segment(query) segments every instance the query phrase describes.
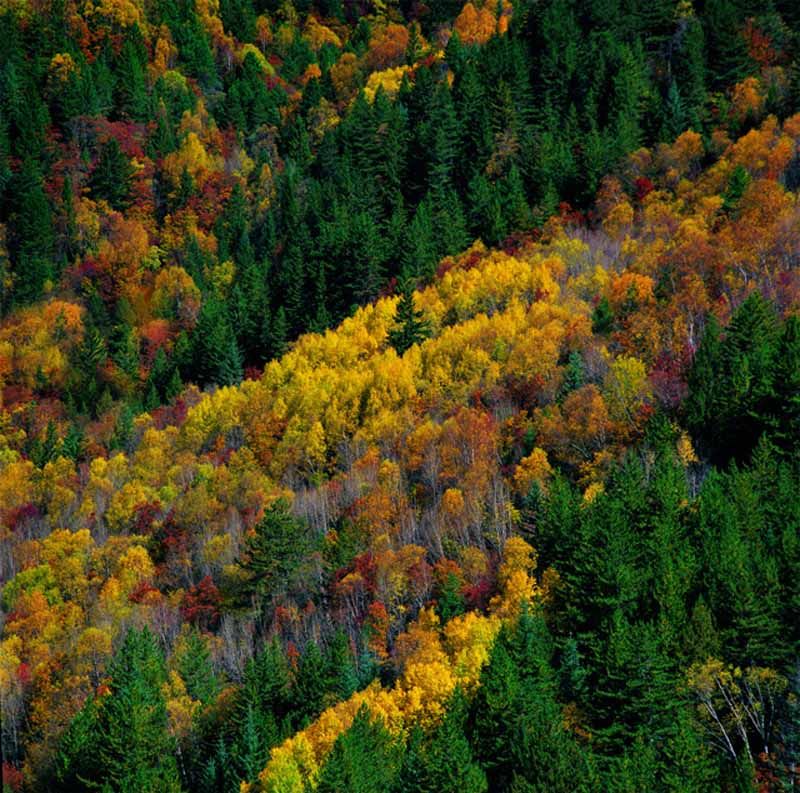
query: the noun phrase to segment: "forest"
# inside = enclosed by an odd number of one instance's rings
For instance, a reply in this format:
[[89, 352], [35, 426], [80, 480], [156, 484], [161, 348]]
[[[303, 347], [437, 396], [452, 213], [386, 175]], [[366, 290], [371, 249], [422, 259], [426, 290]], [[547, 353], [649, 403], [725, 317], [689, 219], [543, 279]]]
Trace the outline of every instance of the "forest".
[[795, 793], [800, 784], [800, 4], [788, 0], [0, 0], [0, 733], [3, 793]]

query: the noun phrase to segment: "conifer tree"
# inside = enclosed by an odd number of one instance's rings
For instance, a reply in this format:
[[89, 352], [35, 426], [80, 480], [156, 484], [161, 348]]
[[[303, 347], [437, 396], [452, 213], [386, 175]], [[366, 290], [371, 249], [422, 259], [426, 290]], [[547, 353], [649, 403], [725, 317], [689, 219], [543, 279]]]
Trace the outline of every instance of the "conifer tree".
[[355, 793], [384, 793], [391, 788], [397, 775], [399, 762], [398, 750], [390, 734], [379, 720], [373, 720], [366, 708], [362, 708], [357, 714], [350, 728], [338, 737], [320, 773], [317, 790], [321, 793], [338, 793], [345, 790]]
[[166, 706], [161, 691], [166, 675], [163, 658], [149, 629], [130, 629], [109, 668], [109, 693], [98, 700], [90, 699], [73, 721], [63, 745], [58, 775], [64, 780], [72, 779], [75, 791], [100, 789], [130, 793], [179, 793], [181, 786], [174, 753], [175, 746], [168, 730]]
[[[467, 715], [467, 702], [459, 689], [447, 702], [445, 714], [440, 724], [434, 729], [426, 742], [422, 759], [422, 776], [416, 789], [422, 793], [485, 793], [488, 789], [486, 774], [474, 758], [470, 744], [465, 734], [465, 726]], [[414, 789], [407, 786], [406, 790]]]
[[120, 54], [117, 69], [118, 77], [115, 88], [115, 105], [128, 117], [136, 121], [143, 121], [147, 119], [149, 110], [146, 80], [147, 52], [138, 24], [127, 32]]
[[607, 296], [603, 296], [596, 305], [592, 315], [592, 329], [594, 333], [603, 334], [609, 333], [614, 328], [614, 314]]
[[286, 351], [289, 333], [288, 324], [285, 311], [282, 304], [276, 312], [270, 328], [270, 342], [269, 349], [273, 357], [280, 357]]
[[220, 15], [226, 30], [242, 42], [251, 42], [255, 36], [255, 12], [254, 5], [247, 0], [220, 0]]
[[20, 171], [13, 181], [16, 200], [11, 239], [11, 252], [16, 259], [15, 269], [18, 274], [14, 295], [16, 301], [22, 303], [30, 302], [40, 297], [45, 283], [53, 277], [52, 257], [53, 247], [52, 223], [50, 206], [43, 188], [43, 181], [39, 164], [32, 159], [25, 159]]
[[542, 793], [593, 790], [593, 774], [581, 749], [573, 737], [565, 730], [561, 708], [555, 698], [555, 681], [550, 663], [551, 643], [541, 616], [525, 612], [513, 634], [504, 628], [495, 644], [490, 661], [482, 674], [480, 687], [472, 706], [473, 740], [477, 755], [487, 774], [490, 791], [521, 790]]
[[705, 45], [703, 27], [694, 13], [679, 20], [680, 45], [673, 61], [673, 73], [682, 98], [685, 103], [687, 122], [695, 131], [699, 131], [705, 115], [704, 109], [707, 95], [706, 78]]
[[91, 175], [90, 182], [93, 195], [98, 199], [106, 200], [112, 208], [120, 211], [126, 209], [130, 202], [130, 192], [133, 173], [133, 167], [123, 152], [116, 138], [110, 138], [102, 147]]
[[[256, 656], [248, 662], [237, 708], [241, 721], [251, 717], [262, 747], [266, 750], [277, 743], [291, 730], [292, 700], [292, 678], [284, 650], [277, 639], [273, 638], [264, 645]], [[248, 718], [247, 714], [248, 709], [253, 709], [253, 714]]]
[[204, 301], [193, 336], [194, 345], [192, 366], [195, 378], [202, 384], [232, 385], [240, 381], [243, 374], [243, 360], [223, 302], [213, 295]]
[[797, 450], [800, 446], [800, 318], [793, 314], [785, 320], [778, 345], [776, 356], [775, 386], [776, 404], [769, 421], [775, 441], [782, 447], [788, 450]]
[[408, 278], [403, 284], [395, 318], [396, 328], [389, 333], [388, 341], [401, 356], [412, 346], [421, 342], [429, 335], [429, 327], [423, 313], [415, 308], [413, 282]]
[[456, 165], [460, 177], [459, 181], [462, 194], [476, 174], [482, 170], [491, 150], [492, 139], [485, 93], [476, 66], [469, 61], [454, 86], [459, 122], [458, 127], [460, 135], [460, 150]]
[[734, 213], [738, 206], [750, 182], [750, 177], [748, 172], [742, 165], [738, 165], [732, 172], [727, 187], [723, 196], [723, 209], [729, 213]]
[[418, 205], [412, 221], [407, 227], [403, 249], [403, 271], [407, 276], [417, 279], [426, 278], [432, 275], [438, 258], [436, 242], [433, 229], [433, 219], [430, 196], [426, 196]]
[[219, 690], [220, 685], [213, 668], [207, 641], [195, 629], [188, 633], [183, 644], [179, 645], [180, 651], [175, 654], [174, 661], [175, 665], [185, 685], [189, 696], [205, 704], [211, 703]]
[[339, 627], [334, 634], [325, 652], [326, 679], [325, 690], [338, 699], [346, 699], [354, 693], [359, 687], [359, 681], [355, 661], [348, 637], [344, 630]]
[[255, 596], [257, 600], [263, 600], [287, 591], [295, 584], [302, 566], [309, 564], [314, 543], [308, 523], [292, 514], [286, 501], [281, 498], [271, 504], [256, 527], [254, 536], [248, 538], [242, 566], [247, 576], [246, 593]]
[[687, 127], [689, 119], [689, 115], [685, 103], [678, 86], [675, 80], [672, 80], [668, 90], [664, 112], [664, 121], [662, 129], [662, 139], [668, 142], [675, 140]]

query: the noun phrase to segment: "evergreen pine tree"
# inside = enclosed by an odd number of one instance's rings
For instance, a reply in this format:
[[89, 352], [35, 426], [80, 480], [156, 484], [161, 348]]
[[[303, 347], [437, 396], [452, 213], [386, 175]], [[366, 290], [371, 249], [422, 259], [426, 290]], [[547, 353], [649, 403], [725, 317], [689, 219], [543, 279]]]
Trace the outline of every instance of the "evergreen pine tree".
[[422, 779], [419, 780], [417, 789], [422, 793], [484, 793], [488, 790], [486, 774], [474, 759], [471, 746], [465, 734], [465, 727], [467, 715], [467, 704], [462, 692], [458, 689], [446, 704], [445, 714], [440, 724], [434, 729], [426, 742], [422, 759]]
[[325, 652], [326, 678], [325, 689], [337, 700], [343, 700], [349, 698], [359, 687], [359, 683], [355, 660], [347, 635], [340, 627], [335, 633]]
[[504, 628], [494, 646], [490, 660], [481, 677], [481, 684], [472, 706], [472, 739], [478, 759], [486, 770], [490, 791], [516, 790], [544, 793], [593, 790], [593, 775], [584, 753], [573, 736], [565, 729], [561, 708], [555, 698], [556, 686], [551, 664], [552, 644], [541, 616], [525, 612], [513, 632]]
[[245, 708], [244, 721], [241, 728], [240, 739], [236, 754], [239, 761], [244, 779], [253, 782], [265, 766], [269, 757], [268, 745], [259, 729], [259, 720], [253, 703], [247, 702]]
[[687, 123], [696, 131], [700, 130], [705, 114], [704, 110], [707, 96], [706, 81], [705, 46], [703, 27], [694, 13], [679, 20], [679, 47], [673, 59], [673, 72], [681, 96], [684, 100]]
[[248, 538], [242, 566], [247, 575], [246, 594], [253, 595], [260, 600], [288, 591], [294, 584], [302, 567], [308, 564], [314, 545], [314, 541], [308, 524], [291, 513], [285, 500], [279, 499], [271, 504], [256, 527], [254, 535]]
[[254, 5], [247, 0], [220, 0], [220, 15], [226, 31], [234, 36], [238, 40], [244, 42], [251, 42], [255, 37], [255, 20], [256, 15]]
[[430, 333], [428, 324], [424, 317], [423, 313], [415, 308], [413, 283], [409, 278], [403, 284], [395, 318], [396, 328], [389, 333], [388, 340], [400, 355], [404, 354], [410, 347], [423, 341]]
[[528, 230], [531, 222], [531, 216], [524, 185], [521, 175], [516, 165], [512, 165], [507, 176], [504, 181], [504, 210], [505, 224], [509, 230], [524, 231]]
[[129, 207], [131, 184], [134, 171], [133, 167], [128, 159], [122, 151], [118, 141], [112, 136], [102, 147], [90, 178], [90, 182], [93, 196], [98, 199], [106, 200], [112, 208], [121, 211]]
[[596, 305], [592, 315], [592, 329], [594, 333], [601, 334], [606, 334], [610, 333], [614, 326], [614, 316], [613, 311], [607, 297], [603, 296]]
[[773, 430], [773, 437], [780, 446], [791, 451], [800, 449], [800, 318], [793, 314], [785, 320], [781, 333], [776, 356], [775, 388], [776, 404], [769, 422]]
[[357, 714], [350, 728], [338, 737], [321, 770], [317, 790], [321, 793], [340, 793], [345, 790], [351, 793], [384, 793], [391, 788], [397, 776], [399, 765], [399, 753], [392, 737], [380, 721], [372, 719], [367, 709], [363, 707]]
[[579, 350], [574, 350], [570, 352], [564, 371], [563, 379], [559, 393], [559, 397], [562, 398], [583, 385], [585, 378], [585, 368], [583, 358]]
[[728, 213], [733, 213], [737, 208], [750, 182], [750, 177], [748, 172], [742, 165], [738, 165], [733, 169], [726, 189], [723, 195], [723, 210]]
[[689, 116], [684, 101], [676, 81], [673, 79], [670, 83], [664, 110], [664, 121], [661, 135], [663, 141], [670, 142], [674, 141], [688, 126]]
[[109, 668], [110, 692], [101, 702], [97, 724], [96, 780], [121, 793], [167, 793], [180, 791], [181, 787], [174, 752], [175, 746], [168, 730], [166, 706], [161, 691], [166, 675], [163, 658], [149, 630], [130, 629]]
[[54, 793], [75, 793], [79, 791], [87, 790], [86, 780], [91, 779], [96, 771], [97, 755], [99, 737], [98, 732], [98, 702], [91, 696], [72, 719], [61, 737], [55, 758], [53, 776], [50, 785]]
[[204, 704], [212, 703], [221, 686], [213, 668], [207, 641], [195, 630], [191, 630], [173, 660], [178, 671], [186, 687], [188, 695]]
[[272, 356], [276, 358], [281, 356], [286, 352], [289, 333], [286, 315], [284, 308], [280, 306], [275, 314], [270, 330], [270, 349]]
[[26, 303], [38, 299], [46, 282], [54, 276], [52, 262], [53, 244], [52, 223], [50, 206], [43, 188], [43, 182], [38, 162], [26, 158], [19, 173], [13, 180], [16, 199], [12, 227], [10, 251], [15, 266], [16, 280], [14, 294], [15, 302]]
[[115, 88], [115, 104], [123, 114], [135, 121], [146, 121], [149, 117], [149, 113], [146, 77], [147, 51], [138, 25], [134, 25], [127, 31], [115, 71], [117, 78]]
[[227, 315], [225, 304], [214, 295], [207, 298], [202, 305], [195, 330], [192, 336], [193, 343], [192, 366], [194, 378], [202, 384], [232, 385], [239, 382], [242, 377], [243, 360]]
[[309, 722], [322, 711], [324, 698], [326, 691], [326, 663], [318, 644], [312, 641], [307, 644], [302, 654], [297, 672], [293, 689], [294, 710], [302, 724]]

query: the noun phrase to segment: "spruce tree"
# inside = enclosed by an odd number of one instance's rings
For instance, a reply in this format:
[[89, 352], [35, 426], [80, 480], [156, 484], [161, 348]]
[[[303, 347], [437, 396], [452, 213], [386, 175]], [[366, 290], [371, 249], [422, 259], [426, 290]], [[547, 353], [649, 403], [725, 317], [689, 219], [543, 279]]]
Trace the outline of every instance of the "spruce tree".
[[61, 737], [55, 759], [53, 773], [53, 778], [50, 782], [50, 788], [56, 793], [75, 793], [79, 791], [87, 790], [87, 781], [93, 778], [96, 771], [97, 756], [99, 736], [98, 731], [98, 701], [90, 696], [84, 705], [72, 719]]
[[[488, 789], [486, 774], [474, 758], [471, 746], [465, 734], [465, 728], [468, 710], [466, 699], [461, 691], [457, 690], [453, 696], [447, 701], [445, 713], [440, 724], [434, 729], [425, 743], [422, 758], [422, 772], [416, 788], [421, 793], [485, 793]], [[415, 789], [408, 786], [406, 790]]]
[[772, 412], [770, 423], [775, 441], [783, 448], [789, 451], [795, 451], [800, 448], [800, 318], [793, 314], [785, 320], [778, 345], [776, 356], [775, 389], [776, 404]]
[[256, 16], [253, 4], [247, 0], [220, 0], [220, 15], [226, 31], [236, 37], [240, 42], [251, 42], [255, 37], [255, 28]]
[[312, 641], [304, 648], [297, 671], [293, 688], [293, 709], [302, 724], [311, 721], [322, 711], [324, 698], [326, 691], [327, 674], [326, 663], [318, 644]]
[[349, 698], [359, 687], [358, 672], [348, 636], [343, 629], [339, 628], [334, 634], [325, 651], [325, 658], [326, 676], [325, 689], [329, 696], [337, 700], [343, 700]]
[[147, 59], [147, 50], [140, 31], [138, 25], [134, 25], [127, 32], [120, 54], [116, 69], [117, 79], [115, 87], [115, 104], [124, 115], [135, 121], [144, 121], [149, 118], [149, 114], [146, 75]]
[[292, 730], [292, 675], [284, 650], [276, 637], [267, 642], [247, 665], [237, 707], [240, 719], [245, 719], [248, 709], [253, 709], [253, 720], [262, 745], [268, 749], [285, 737]]
[[202, 384], [233, 385], [241, 380], [243, 373], [243, 360], [237, 344], [235, 335], [229, 321], [224, 303], [218, 298], [212, 295], [205, 300], [201, 308], [196, 328], [192, 336], [193, 343], [192, 368], [194, 378]]
[[32, 302], [40, 297], [45, 283], [53, 277], [53, 245], [52, 222], [50, 205], [44, 190], [43, 181], [39, 164], [34, 159], [25, 159], [19, 173], [13, 180], [15, 197], [10, 250], [16, 276], [14, 294], [15, 301], [21, 303]]
[[515, 629], [503, 629], [494, 646], [491, 657], [481, 676], [481, 684], [472, 706], [472, 739], [478, 759], [487, 773], [489, 789], [493, 791], [521, 790], [539, 793], [562, 793], [593, 790], [593, 774], [584, 753], [573, 736], [565, 729], [561, 707], [555, 699], [556, 683], [551, 665], [552, 643], [541, 616], [524, 612]]
[[321, 793], [340, 793], [345, 790], [351, 793], [385, 793], [390, 790], [397, 776], [399, 765], [399, 753], [392, 737], [380, 720], [371, 717], [366, 707], [362, 707], [348, 730], [338, 737], [321, 770], [317, 790]]
[[410, 347], [421, 342], [430, 335], [430, 330], [423, 313], [415, 308], [413, 282], [408, 278], [403, 284], [395, 318], [396, 328], [389, 332], [388, 341], [400, 355], [404, 354]]
[[134, 171], [133, 166], [122, 151], [118, 141], [112, 136], [101, 148], [90, 178], [90, 183], [93, 196], [98, 199], [106, 200], [113, 209], [121, 211], [129, 207], [131, 184]]
[[246, 582], [243, 594], [260, 601], [290, 590], [297, 582], [300, 572], [309, 562], [315, 542], [307, 522], [294, 516], [285, 500], [279, 499], [270, 505], [256, 527], [254, 535], [248, 538], [242, 563], [242, 568], [246, 575]]
[[109, 668], [110, 692], [99, 704], [96, 768], [94, 779], [109, 789], [123, 793], [177, 793], [181, 788], [174, 752], [175, 745], [168, 729], [167, 712], [161, 689], [166, 677], [163, 658], [150, 631], [130, 629]]
[[661, 136], [662, 140], [671, 143], [685, 130], [689, 122], [689, 114], [679, 88], [674, 78], [669, 86], [663, 114], [664, 118]]
[[402, 269], [405, 274], [416, 279], [427, 278], [433, 275], [438, 258], [436, 240], [434, 236], [432, 208], [430, 196], [426, 196], [418, 205], [412, 221], [407, 227], [403, 248], [403, 262]]
[[686, 120], [692, 129], [699, 132], [705, 115], [705, 106], [707, 94], [706, 81], [705, 46], [703, 26], [693, 13], [679, 22], [681, 34], [679, 48], [673, 59], [673, 74], [685, 104]]
[[723, 210], [730, 214], [735, 212], [750, 182], [750, 177], [748, 172], [742, 165], [738, 165], [732, 170], [726, 190], [723, 195]]
[[173, 660], [190, 697], [204, 704], [212, 703], [221, 686], [213, 668], [207, 640], [195, 630], [190, 630], [180, 645]]
[[477, 173], [481, 172], [491, 151], [492, 139], [485, 93], [475, 65], [470, 61], [466, 66], [463, 73], [454, 85], [454, 91], [456, 98], [459, 123], [458, 127], [460, 135], [460, 151], [456, 163], [456, 168], [459, 175], [459, 186], [463, 192]]
[[594, 333], [601, 334], [608, 334], [613, 330], [615, 319], [610, 303], [607, 297], [603, 296], [596, 305], [592, 315], [592, 329]]
[[272, 356], [276, 358], [281, 356], [286, 352], [289, 334], [288, 321], [286, 317], [286, 313], [283, 306], [280, 306], [276, 312], [270, 328], [270, 344], [269, 349]]
[[559, 398], [562, 398], [583, 385], [585, 378], [585, 366], [581, 352], [577, 350], [572, 350], [569, 355], [564, 370], [562, 383], [559, 392]]

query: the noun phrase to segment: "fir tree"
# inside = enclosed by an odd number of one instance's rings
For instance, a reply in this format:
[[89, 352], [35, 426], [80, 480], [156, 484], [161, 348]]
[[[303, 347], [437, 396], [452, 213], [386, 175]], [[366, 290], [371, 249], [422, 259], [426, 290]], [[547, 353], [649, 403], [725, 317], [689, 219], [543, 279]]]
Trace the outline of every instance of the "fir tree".
[[195, 331], [192, 337], [194, 343], [192, 368], [195, 378], [202, 384], [214, 383], [220, 385], [231, 385], [239, 382], [243, 374], [242, 368], [243, 362], [233, 330], [230, 325], [225, 306], [217, 297], [211, 296], [203, 303]]
[[89, 181], [95, 198], [107, 201], [112, 208], [120, 211], [126, 209], [130, 203], [130, 193], [134, 168], [123, 152], [116, 138], [110, 138], [102, 147]]
[[14, 296], [16, 302], [25, 303], [40, 298], [45, 283], [54, 276], [52, 264], [53, 241], [51, 211], [44, 189], [39, 163], [26, 158], [19, 173], [13, 181], [16, 199], [13, 220], [10, 251], [15, 260], [15, 270], [18, 275]]
[[592, 315], [592, 332], [600, 334], [606, 334], [610, 333], [614, 326], [614, 314], [607, 297], [603, 296], [597, 304]]
[[271, 504], [256, 527], [254, 535], [248, 539], [242, 566], [247, 578], [246, 591], [258, 600], [263, 600], [287, 591], [292, 587], [302, 567], [308, 564], [314, 544], [310, 529], [306, 522], [292, 515], [285, 500], [279, 499]]
[[135, 121], [145, 121], [149, 115], [148, 100], [146, 79], [147, 51], [138, 25], [134, 25], [127, 33], [120, 54], [116, 70], [118, 77], [115, 88], [115, 104], [124, 114]]
[[430, 333], [429, 327], [422, 311], [416, 309], [414, 303], [414, 292], [412, 280], [406, 280], [403, 285], [395, 319], [396, 328], [389, 333], [388, 340], [400, 355], [404, 354], [410, 347], [423, 341]]
[[107, 789], [127, 793], [138, 791], [145, 793], [178, 793], [181, 789], [174, 752], [175, 746], [168, 730], [167, 712], [161, 689], [166, 677], [163, 658], [149, 630], [130, 629], [109, 668], [109, 693], [99, 701], [90, 700], [76, 719], [77, 723], [70, 736], [71, 749], [85, 751], [92, 746], [91, 753], [82, 760], [81, 769], [86, 775], [76, 773], [77, 783], [75, 790]]
[[390, 734], [379, 720], [372, 720], [367, 708], [362, 708], [357, 714], [350, 728], [338, 737], [320, 773], [317, 790], [321, 793], [338, 793], [345, 790], [355, 793], [384, 793], [391, 788], [397, 775], [399, 762], [398, 751]]
[[742, 165], [738, 165], [732, 172], [727, 187], [723, 196], [723, 210], [729, 213], [735, 212], [750, 182], [750, 177], [748, 172]]
[[[447, 703], [444, 717], [425, 743], [422, 758], [422, 773], [415, 790], [427, 793], [485, 793], [488, 789], [486, 774], [474, 758], [471, 746], [465, 734], [465, 728], [467, 716], [467, 703], [461, 691], [457, 690]], [[409, 785], [406, 790], [415, 789]]]
[[180, 652], [176, 653], [174, 660], [175, 665], [190, 697], [204, 704], [208, 704], [212, 702], [218, 693], [220, 685], [213, 668], [207, 641], [194, 629], [187, 634], [184, 642], [180, 646]]

